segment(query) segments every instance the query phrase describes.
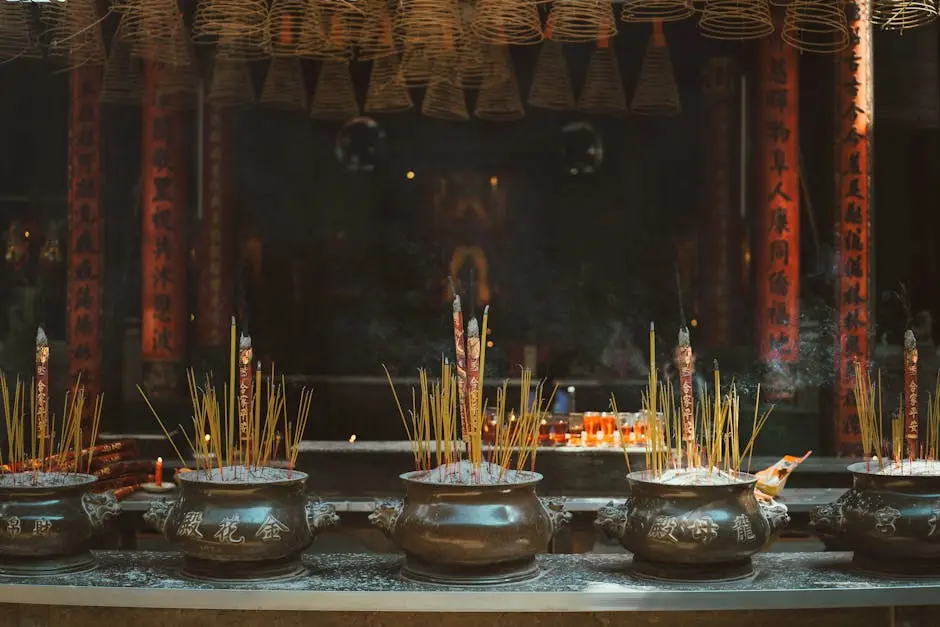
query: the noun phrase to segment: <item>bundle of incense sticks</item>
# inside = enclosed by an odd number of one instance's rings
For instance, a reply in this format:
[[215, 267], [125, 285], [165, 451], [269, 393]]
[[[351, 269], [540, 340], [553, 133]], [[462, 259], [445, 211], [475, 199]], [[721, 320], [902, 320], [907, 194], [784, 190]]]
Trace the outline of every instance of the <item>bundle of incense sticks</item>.
[[[266, 466], [279, 455], [282, 440], [289, 477], [295, 466], [312, 404], [312, 390], [302, 388], [295, 421], [291, 421], [287, 413], [286, 384], [284, 377], [278, 383], [273, 366], [266, 382], [262, 382], [262, 364], [257, 364], [252, 382], [250, 364], [248, 370], [236, 368], [240, 359], [251, 359], [251, 343], [247, 335], [238, 340], [233, 318], [231, 333], [231, 357], [230, 378], [220, 395], [208, 374], [200, 386], [193, 370], [187, 372], [192, 409], [193, 439], [181, 425], [181, 431], [202, 470], [214, 478], [213, 469], [221, 480], [242, 480], [246, 475]], [[184, 467], [188, 464], [142, 388], [138, 389]], [[251, 409], [250, 414], [242, 416], [240, 408]]]
[[904, 335], [904, 393], [903, 400], [905, 427], [908, 458], [912, 461], [921, 456], [918, 447], [919, 441], [918, 390], [918, 353], [915, 335], [912, 330], [907, 330]]
[[[92, 459], [90, 467], [99, 466], [104, 458], [104, 463], [110, 463], [106, 460], [116, 461], [116, 458], [109, 457], [111, 454], [120, 453], [120, 459], [134, 459], [137, 455], [136, 443], [132, 440], [121, 440], [110, 443], [83, 448], [78, 456], [81, 459]], [[32, 470], [38, 467], [50, 468], [54, 471], [59, 470], [58, 465], [61, 461], [66, 469], [74, 465], [76, 456], [74, 451], [69, 451], [65, 454], [48, 456], [42, 460], [29, 460], [18, 465], [6, 464], [0, 465], [0, 472], [20, 472], [26, 470]]]
[[[7, 456], [0, 451], [0, 474], [32, 473], [33, 482], [41, 482], [39, 473], [55, 473], [88, 472], [93, 466], [103, 401], [102, 394], [95, 398], [90, 424], [82, 425], [89, 403], [80, 376], [65, 396], [62, 418], [56, 434], [56, 416], [49, 411], [49, 344], [45, 332], [40, 328], [37, 333], [36, 350], [36, 373], [30, 384], [17, 378], [12, 390], [5, 375], [0, 371], [0, 396], [4, 418], [4, 434], [7, 446]], [[83, 438], [91, 444], [88, 448], [83, 448]]]
[[[698, 419], [683, 412], [682, 404], [689, 404], [694, 393], [690, 380], [688, 389], [680, 389], [680, 406], [677, 412], [673, 387], [669, 381], [659, 381], [655, 358], [655, 326], [650, 324], [650, 374], [647, 388], [642, 397], [642, 410], [646, 431], [646, 468], [654, 478], [661, 477], [665, 471], [702, 470], [713, 472], [735, 473], [740, 472], [744, 459], [748, 458], [748, 471], [756, 439], [772, 412], [772, 407], [763, 413], [759, 413], [760, 391], [758, 387], [750, 439], [742, 450], [739, 437], [740, 425], [740, 398], [733, 381], [726, 392], [722, 392], [719, 367], [715, 361], [713, 398], [706, 390], [698, 402]], [[680, 333], [676, 352], [680, 373], [680, 386], [684, 385], [683, 361], [691, 361], [691, 348], [687, 334]], [[616, 400], [612, 395], [611, 406], [617, 411]], [[625, 444], [624, 453], [629, 471], [629, 461]], [[700, 422], [701, 430], [697, 432], [694, 425]], [[687, 448], [687, 456], [682, 455], [683, 445]]]

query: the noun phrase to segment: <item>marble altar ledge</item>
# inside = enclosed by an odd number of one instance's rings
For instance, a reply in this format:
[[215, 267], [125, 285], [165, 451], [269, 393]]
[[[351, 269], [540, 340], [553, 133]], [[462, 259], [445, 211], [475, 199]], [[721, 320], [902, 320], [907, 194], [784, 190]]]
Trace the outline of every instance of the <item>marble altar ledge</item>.
[[643, 611], [648, 612], [744, 611], [940, 605], [940, 579], [910, 580], [874, 577], [852, 571], [847, 553], [766, 553], [755, 557], [756, 575], [749, 580], [719, 584], [673, 584], [644, 581], [630, 575], [628, 555], [540, 555], [541, 575], [530, 582], [485, 588], [433, 586], [402, 581], [398, 576], [399, 556], [378, 554], [319, 554], [304, 556], [309, 575], [292, 581], [233, 585], [188, 581], [179, 575], [180, 559], [174, 552], [98, 552], [99, 568], [87, 573], [39, 579], [0, 577], [0, 604], [215, 610], [358, 612], [491, 612], [502, 613]]

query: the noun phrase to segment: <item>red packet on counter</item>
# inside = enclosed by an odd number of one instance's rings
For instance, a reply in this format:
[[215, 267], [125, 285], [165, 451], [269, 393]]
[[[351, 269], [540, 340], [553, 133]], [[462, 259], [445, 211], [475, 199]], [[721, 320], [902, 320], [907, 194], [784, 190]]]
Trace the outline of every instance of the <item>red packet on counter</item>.
[[788, 455], [769, 467], [756, 473], [757, 481], [756, 487], [758, 491], [771, 497], [777, 497], [783, 489], [788, 478], [793, 471], [813, 453], [809, 450], [804, 456], [800, 457]]

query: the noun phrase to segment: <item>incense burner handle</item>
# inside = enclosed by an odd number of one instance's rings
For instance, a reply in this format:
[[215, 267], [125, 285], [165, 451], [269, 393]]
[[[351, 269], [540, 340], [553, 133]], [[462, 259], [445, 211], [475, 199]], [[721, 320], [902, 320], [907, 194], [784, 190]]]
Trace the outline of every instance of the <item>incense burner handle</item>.
[[837, 546], [845, 528], [845, 497], [852, 491], [850, 490], [838, 500], [832, 503], [818, 506], [810, 512], [810, 526], [827, 546]]
[[628, 518], [633, 508], [633, 503], [632, 498], [628, 498], [623, 503], [615, 504], [612, 500], [605, 506], [599, 509], [597, 517], [593, 525], [606, 534], [608, 538], [620, 540], [626, 528]]
[[311, 541], [314, 539], [319, 532], [337, 526], [339, 522], [339, 517], [333, 504], [322, 502], [319, 497], [310, 497], [306, 503], [305, 508], [305, 514], [306, 522]]
[[769, 525], [771, 537], [781, 532], [789, 525], [790, 519], [787, 506], [777, 502], [758, 499], [758, 503], [761, 513]]
[[572, 513], [566, 510], [566, 497], [538, 497], [543, 508], [548, 515], [551, 525], [551, 532], [553, 537], [568, 526], [572, 518]]
[[390, 540], [393, 536], [397, 522], [403, 510], [403, 500], [399, 499], [393, 499], [376, 502], [375, 509], [369, 516], [369, 522], [381, 530]]
[[176, 505], [176, 501], [168, 501], [165, 499], [160, 499], [152, 502], [148, 510], [143, 516], [144, 523], [153, 530], [160, 533], [165, 533], [165, 528], [167, 521]]
[[117, 500], [113, 491], [107, 491], [99, 493], [84, 493], [82, 496], [82, 506], [90, 522], [93, 529], [97, 531], [103, 529], [106, 521], [117, 516], [121, 511], [121, 507]]

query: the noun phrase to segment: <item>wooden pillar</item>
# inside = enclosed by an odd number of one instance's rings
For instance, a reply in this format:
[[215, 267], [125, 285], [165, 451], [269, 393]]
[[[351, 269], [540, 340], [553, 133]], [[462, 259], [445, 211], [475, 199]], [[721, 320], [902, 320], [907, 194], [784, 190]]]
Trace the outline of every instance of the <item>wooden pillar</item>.
[[716, 57], [707, 61], [703, 69], [702, 84], [705, 98], [704, 179], [703, 234], [706, 245], [700, 247], [700, 262], [703, 283], [706, 287], [701, 294], [701, 326], [705, 346], [714, 349], [726, 347], [733, 343], [735, 261], [739, 252], [739, 244], [735, 236], [736, 211], [733, 196], [735, 138], [737, 134], [735, 127], [737, 104], [735, 99], [737, 75], [732, 58]]
[[235, 213], [233, 192], [233, 164], [231, 138], [231, 116], [215, 107], [206, 107], [204, 117], [203, 209], [197, 253], [197, 299], [196, 322], [197, 342], [202, 347], [227, 349], [230, 338], [230, 318], [235, 312], [234, 291], [235, 263]]
[[872, 138], [871, 127], [874, 117], [872, 32], [865, 1], [849, 5], [850, 46], [836, 57], [835, 140], [836, 175], [835, 222], [836, 322], [838, 344], [837, 348], [834, 444], [837, 452], [852, 453], [860, 450], [861, 438], [853, 393], [855, 363], [867, 368], [870, 357], [870, 339], [874, 323], [871, 306], [871, 229], [873, 190], [871, 171], [872, 157]]
[[756, 298], [756, 322], [759, 357], [766, 369], [765, 381], [767, 397], [773, 399], [791, 398], [794, 392], [793, 365], [799, 360], [800, 228], [799, 145], [799, 52], [775, 36], [761, 40], [757, 76], [758, 112], [754, 135], [758, 144], [755, 157], [757, 171]]
[[102, 342], [103, 227], [101, 153], [102, 149], [101, 110], [98, 99], [102, 84], [103, 68], [84, 64], [70, 71], [70, 105], [68, 160], [68, 229], [69, 235], [67, 279], [67, 338], [69, 375], [73, 379], [80, 376], [91, 401], [85, 404], [89, 409], [95, 406], [93, 397], [101, 392]]
[[186, 220], [186, 149], [183, 134], [183, 113], [159, 95], [159, 87], [165, 68], [157, 63], [145, 62], [145, 91], [142, 118], [143, 135], [142, 176], [142, 312], [141, 333], [144, 388], [154, 398], [174, 398], [182, 392], [184, 362], [186, 357], [187, 294], [186, 289], [186, 245], [184, 227]]

